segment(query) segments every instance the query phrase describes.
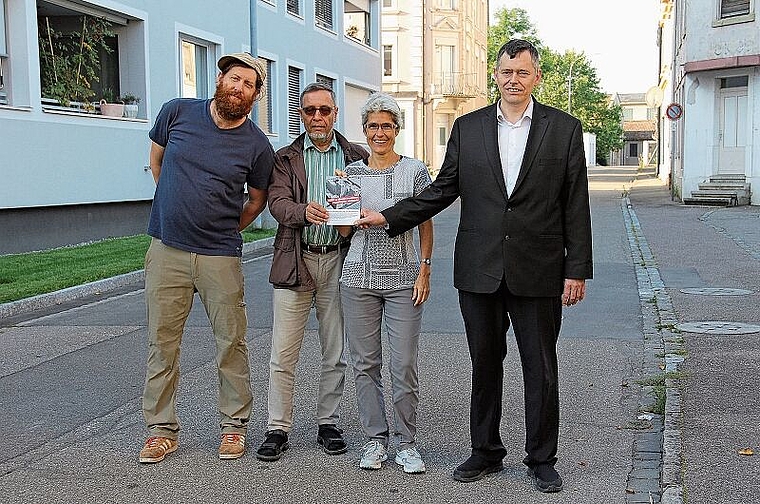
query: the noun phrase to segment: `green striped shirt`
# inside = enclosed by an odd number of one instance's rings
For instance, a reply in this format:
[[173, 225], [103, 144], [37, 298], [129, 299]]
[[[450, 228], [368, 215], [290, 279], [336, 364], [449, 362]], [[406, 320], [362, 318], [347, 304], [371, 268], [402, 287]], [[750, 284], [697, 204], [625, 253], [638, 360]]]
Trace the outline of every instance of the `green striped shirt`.
[[[304, 142], [304, 164], [308, 182], [307, 193], [307, 200], [316, 202], [326, 207], [325, 185], [327, 176], [335, 176], [335, 169], [344, 170], [345, 165], [343, 152], [334, 135], [331, 143], [327, 150], [323, 152], [318, 150], [307, 133]], [[306, 244], [321, 246], [328, 246], [337, 244], [341, 241], [341, 237], [334, 226], [322, 225], [309, 225], [304, 228], [303, 239]]]

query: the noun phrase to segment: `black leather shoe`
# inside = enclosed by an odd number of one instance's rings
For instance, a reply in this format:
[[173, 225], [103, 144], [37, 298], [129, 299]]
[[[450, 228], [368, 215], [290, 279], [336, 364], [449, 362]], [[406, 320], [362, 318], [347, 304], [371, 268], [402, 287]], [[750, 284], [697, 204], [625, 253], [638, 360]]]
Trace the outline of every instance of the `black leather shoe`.
[[499, 472], [503, 470], [503, 465], [501, 461], [489, 461], [477, 455], [472, 455], [463, 463], [456, 468], [453, 473], [453, 479], [462, 482], [473, 482], [481, 479], [489, 474]]
[[549, 465], [541, 465], [527, 469], [532, 478], [536, 489], [544, 493], [550, 493], [562, 491], [563, 482], [560, 476], [553, 466]]
[[257, 451], [256, 454], [257, 459], [264, 461], [275, 461], [280, 459], [285, 451], [289, 448], [288, 439], [288, 434], [284, 431], [280, 429], [275, 429], [266, 433], [265, 439]]
[[335, 455], [345, 453], [347, 452], [347, 445], [342, 436], [342, 430], [333, 425], [320, 425], [318, 430], [317, 443], [323, 447], [324, 452], [330, 455]]

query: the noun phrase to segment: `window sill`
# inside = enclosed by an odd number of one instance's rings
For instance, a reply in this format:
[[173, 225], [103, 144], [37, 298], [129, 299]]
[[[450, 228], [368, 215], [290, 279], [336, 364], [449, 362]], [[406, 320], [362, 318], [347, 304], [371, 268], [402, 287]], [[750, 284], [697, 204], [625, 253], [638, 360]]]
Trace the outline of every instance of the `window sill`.
[[0, 104], [0, 110], [20, 111], [21, 112], [32, 112], [33, 108], [32, 107], [24, 106], [15, 106], [7, 104]]
[[73, 117], [82, 117], [95, 118], [101, 120], [108, 120], [133, 123], [146, 123], [149, 121], [144, 118], [137, 118], [117, 117], [101, 115], [101, 114], [93, 112], [92, 113], [82, 112], [70, 109], [66, 110], [64, 107], [46, 106], [42, 107], [43, 112], [51, 114]]
[[712, 22], [712, 27], [716, 28], [720, 27], [727, 26], [744, 23], [755, 22], [755, 16], [754, 12], [747, 14], [743, 15], [717, 19]]

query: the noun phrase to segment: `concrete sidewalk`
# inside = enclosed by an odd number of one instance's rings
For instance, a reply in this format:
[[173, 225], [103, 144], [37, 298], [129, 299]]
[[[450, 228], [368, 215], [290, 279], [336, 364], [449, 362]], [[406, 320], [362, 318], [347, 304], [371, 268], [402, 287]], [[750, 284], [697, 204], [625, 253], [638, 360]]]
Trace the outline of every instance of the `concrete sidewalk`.
[[[632, 184], [629, 197], [643, 235], [645, 247], [651, 252], [647, 268], [662, 280], [653, 290], [658, 331], [664, 342], [663, 350], [669, 378], [665, 438], [666, 447], [663, 502], [678, 502], [682, 493], [685, 503], [758, 503], [760, 464], [760, 404], [757, 387], [760, 374], [760, 207], [725, 208], [684, 206], [671, 201], [667, 188], [655, 179], [641, 179]], [[749, 447], [756, 455], [741, 455], [739, 451]]]

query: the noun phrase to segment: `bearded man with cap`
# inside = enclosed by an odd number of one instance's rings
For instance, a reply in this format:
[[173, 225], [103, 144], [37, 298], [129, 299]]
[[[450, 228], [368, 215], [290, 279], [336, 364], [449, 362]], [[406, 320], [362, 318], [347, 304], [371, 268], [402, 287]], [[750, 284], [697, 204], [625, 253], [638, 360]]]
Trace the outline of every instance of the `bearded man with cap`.
[[198, 293], [210, 321], [215, 339], [219, 386], [218, 404], [221, 432], [220, 459], [236, 459], [244, 454], [246, 433], [252, 405], [248, 351], [246, 340], [247, 321], [242, 272], [242, 238], [240, 232], [256, 218], [266, 205], [268, 183], [273, 166], [274, 152], [266, 136], [248, 117], [254, 103], [261, 95], [266, 73], [264, 63], [247, 53], [224, 55], [218, 62], [219, 71], [214, 99], [174, 99], [164, 104], [150, 133], [150, 168], [157, 185], [148, 227], [152, 240], [145, 259], [145, 290], [149, 342], [143, 409], [149, 436], [138, 457], [141, 463], [158, 463], [177, 449], [180, 426], [176, 412], [176, 396], [179, 377], [180, 344], [184, 326], [192, 305], [194, 292]]

